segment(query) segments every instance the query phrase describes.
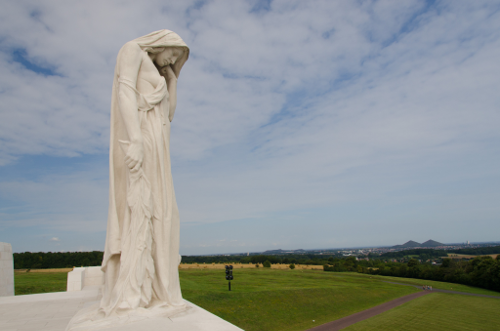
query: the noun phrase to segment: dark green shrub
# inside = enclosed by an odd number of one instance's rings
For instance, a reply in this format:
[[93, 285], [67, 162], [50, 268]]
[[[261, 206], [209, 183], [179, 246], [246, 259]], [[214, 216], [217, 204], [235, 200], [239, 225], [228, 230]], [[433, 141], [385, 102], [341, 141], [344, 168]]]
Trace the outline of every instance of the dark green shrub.
[[413, 267], [418, 265], [419, 264], [418, 260], [414, 259], [410, 259], [407, 265], [409, 266], [407, 267]]

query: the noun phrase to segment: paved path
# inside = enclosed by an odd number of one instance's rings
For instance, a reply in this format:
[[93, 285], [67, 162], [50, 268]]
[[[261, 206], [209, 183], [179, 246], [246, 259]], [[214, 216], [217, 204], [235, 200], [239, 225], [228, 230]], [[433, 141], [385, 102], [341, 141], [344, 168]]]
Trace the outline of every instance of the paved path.
[[422, 291], [415, 293], [401, 297], [366, 310], [356, 313], [334, 321], [318, 326], [308, 330], [309, 331], [335, 331], [340, 330], [349, 326], [353, 324], [372, 317], [388, 310], [396, 307], [412, 300], [418, 297], [429, 294], [432, 291]]
[[[500, 296], [487, 295], [464, 292], [447, 290], [439, 289], [433, 289], [432, 291], [430, 290], [426, 290], [426, 292], [438, 292], [456, 294], [466, 295], [473, 296], [484, 297], [491, 298], [500, 299]], [[422, 286], [394, 282], [384, 281], [382, 282], [393, 284], [408, 286], [412, 286], [422, 290]]]

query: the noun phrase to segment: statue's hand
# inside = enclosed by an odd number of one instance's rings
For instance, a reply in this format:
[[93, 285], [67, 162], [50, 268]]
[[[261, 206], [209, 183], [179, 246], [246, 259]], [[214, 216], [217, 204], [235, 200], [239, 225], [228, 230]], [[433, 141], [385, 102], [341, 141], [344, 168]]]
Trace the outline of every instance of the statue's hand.
[[131, 171], [138, 171], [142, 164], [144, 156], [144, 149], [142, 141], [141, 143], [130, 143], [127, 152], [125, 159], [125, 162]]
[[176, 82], [177, 80], [177, 78], [171, 66], [172, 65], [165, 66], [167, 67], [162, 68], [163, 73], [165, 74], [165, 79], [166, 77], [167, 81], [172, 81]]

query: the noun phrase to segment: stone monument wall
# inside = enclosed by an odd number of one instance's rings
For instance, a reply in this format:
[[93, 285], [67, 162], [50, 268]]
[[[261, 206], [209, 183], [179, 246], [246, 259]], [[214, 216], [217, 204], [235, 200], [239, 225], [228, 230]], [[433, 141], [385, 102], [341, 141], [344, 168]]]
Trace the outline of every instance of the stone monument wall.
[[67, 291], [70, 292], [75, 291], [79, 291], [83, 290], [87, 286], [100, 286], [104, 284], [104, 274], [101, 270], [101, 266], [96, 266], [92, 267], [75, 267], [72, 271], [68, 273], [67, 278]]
[[13, 260], [13, 256], [11, 244], [5, 243], [0, 242], [0, 296], [14, 296], [14, 279]]

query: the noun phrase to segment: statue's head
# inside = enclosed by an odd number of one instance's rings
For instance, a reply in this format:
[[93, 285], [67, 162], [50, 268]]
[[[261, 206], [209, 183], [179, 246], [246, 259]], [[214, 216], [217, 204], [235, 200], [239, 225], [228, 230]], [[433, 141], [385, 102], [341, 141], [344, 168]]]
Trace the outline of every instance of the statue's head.
[[175, 32], [168, 30], [159, 30], [142, 37], [135, 39], [139, 46], [145, 51], [151, 54], [155, 54], [155, 64], [160, 68], [170, 64], [176, 76], [178, 77], [182, 67], [189, 57], [189, 48], [180, 37]]
[[174, 66], [178, 59], [183, 57], [184, 53], [188, 50], [184, 47], [156, 47], [145, 50], [151, 54], [155, 54], [154, 61], [157, 67], [161, 68], [170, 65]]

